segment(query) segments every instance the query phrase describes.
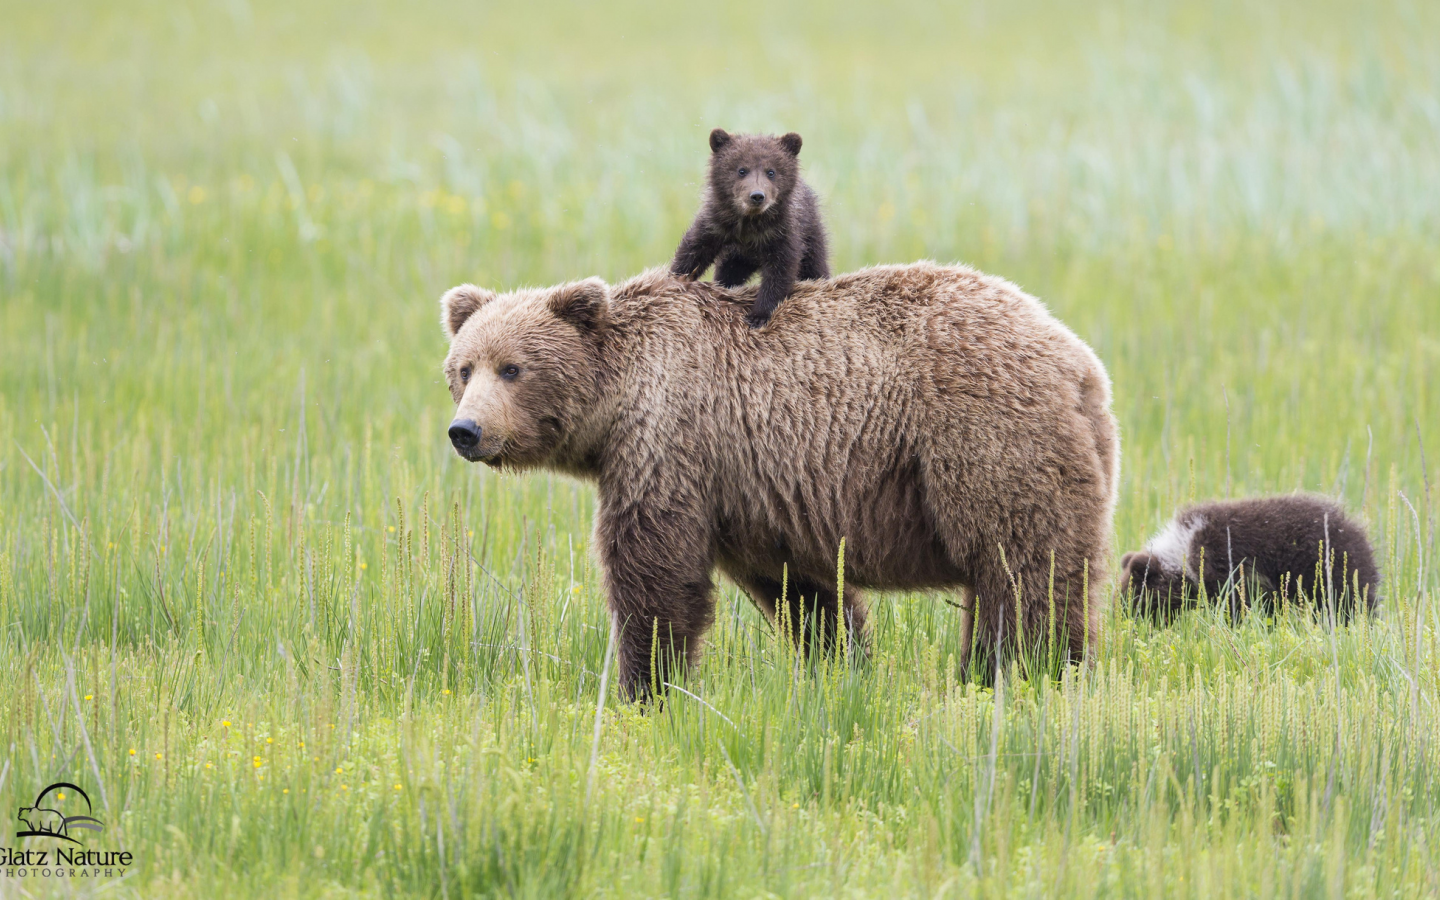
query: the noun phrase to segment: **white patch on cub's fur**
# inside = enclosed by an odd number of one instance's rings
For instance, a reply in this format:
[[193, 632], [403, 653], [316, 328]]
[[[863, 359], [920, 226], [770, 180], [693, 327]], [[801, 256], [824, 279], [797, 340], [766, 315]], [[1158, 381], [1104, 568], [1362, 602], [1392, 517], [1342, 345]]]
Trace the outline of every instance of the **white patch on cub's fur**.
[[1146, 549], [1159, 563], [1165, 573], [1170, 574], [1179, 573], [1193, 579], [1197, 577], [1190, 564], [1190, 549], [1195, 534], [1205, 523], [1204, 517], [1196, 514], [1183, 522], [1180, 517], [1171, 520], [1147, 545]]

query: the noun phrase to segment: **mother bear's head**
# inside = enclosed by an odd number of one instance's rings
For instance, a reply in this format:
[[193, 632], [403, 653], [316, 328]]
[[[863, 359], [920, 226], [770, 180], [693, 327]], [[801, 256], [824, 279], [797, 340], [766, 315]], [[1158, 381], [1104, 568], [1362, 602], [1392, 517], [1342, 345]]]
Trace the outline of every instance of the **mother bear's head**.
[[585, 425], [599, 403], [604, 362], [599, 351], [605, 336], [608, 289], [604, 282], [594, 278], [550, 288], [498, 294], [468, 284], [455, 287], [442, 296], [442, 323], [451, 344], [443, 369], [457, 409], [447, 432], [457, 454], [469, 461], [516, 468], [550, 465], [565, 468], [580, 462]]

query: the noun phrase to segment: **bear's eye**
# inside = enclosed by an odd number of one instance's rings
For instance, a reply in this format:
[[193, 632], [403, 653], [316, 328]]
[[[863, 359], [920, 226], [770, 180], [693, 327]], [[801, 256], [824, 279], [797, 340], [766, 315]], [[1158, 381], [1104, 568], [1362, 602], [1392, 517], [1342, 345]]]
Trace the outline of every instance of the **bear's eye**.
[[748, 171], [747, 169], [742, 167], [738, 170], [738, 174], [741, 178], [746, 175]]
[[471, 368], [467, 366], [460, 369], [459, 373], [462, 383], [468, 383], [471, 375]]
[[767, 177], [771, 179], [775, 178], [775, 170], [769, 168], [766, 172]]
[[510, 381], [517, 377], [520, 371], [518, 367], [514, 364], [505, 366], [500, 372], [501, 378], [507, 381]]

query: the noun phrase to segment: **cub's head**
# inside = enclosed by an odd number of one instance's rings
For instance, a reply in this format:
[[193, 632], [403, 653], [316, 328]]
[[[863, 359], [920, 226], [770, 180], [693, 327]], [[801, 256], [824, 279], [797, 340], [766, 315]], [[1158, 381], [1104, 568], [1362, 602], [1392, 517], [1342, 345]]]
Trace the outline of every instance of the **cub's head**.
[[447, 433], [457, 454], [469, 461], [520, 468], [545, 464], [572, 438], [598, 400], [602, 361], [598, 352], [606, 326], [607, 286], [597, 278], [550, 288], [498, 294], [467, 284], [450, 289], [441, 300], [443, 325], [451, 344], [443, 369], [457, 409]]
[[1183, 573], [1173, 571], [1167, 568], [1159, 557], [1149, 552], [1141, 551], [1126, 553], [1120, 563], [1121, 572], [1118, 586], [1122, 595], [1131, 597], [1134, 608], [1138, 613], [1146, 614], [1155, 619], [1166, 620], [1180, 611], [1184, 604], [1186, 583]]
[[802, 143], [801, 135], [791, 132], [777, 138], [770, 135], [732, 135], [721, 129], [714, 129], [709, 138], [712, 154], [710, 168], [711, 188], [716, 199], [730, 204], [737, 215], [743, 217], [764, 215], [787, 198], [799, 179], [798, 158]]

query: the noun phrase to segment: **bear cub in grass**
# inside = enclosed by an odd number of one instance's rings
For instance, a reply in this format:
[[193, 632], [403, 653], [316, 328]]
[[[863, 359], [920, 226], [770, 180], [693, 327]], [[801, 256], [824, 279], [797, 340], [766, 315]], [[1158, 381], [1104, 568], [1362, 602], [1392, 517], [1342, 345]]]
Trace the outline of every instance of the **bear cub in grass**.
[[731, 134], [716, 128], [708, 138], [712, 152], [708, 183], [702, 208], [681, 242], [670, 268], [673, 274], [698, 279], [714, 262], [716, 282], [729, 289], [742, 285], [759, 269], [762, 284], [746, 319], [753, 328], [765, 326], [778, 304], [790, 294], [795, 282], [829, 278], [825, 234], [815, 193], [799, 176], [798, 157], [802, 143], [800, 135], [791, 132], [782, 136]]
[[1365, 610], [1374, 606], [1380, 578], [1365, 530], [1333, 502], [1317, 496], [1295, 495], [1202, 503], [1181, 510], [1141, 551], [1126, 554], [1121, 560], [1121, 591], [1133, 590], [1138, 606], [1155, 619], [1166, 620], [1194, 601], [1202, 576], [1207, 597], [1219, 598], [1227, 586], [1231, 589], [1231, 610], [1236, 614], [1255, 589], [1287, 598], [1304, 599], [1321, 611], [1332, 610], [1346, 618], [1358, 602]]

